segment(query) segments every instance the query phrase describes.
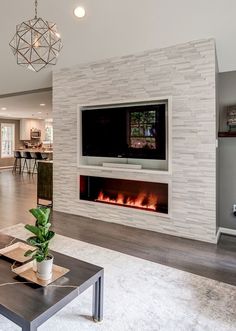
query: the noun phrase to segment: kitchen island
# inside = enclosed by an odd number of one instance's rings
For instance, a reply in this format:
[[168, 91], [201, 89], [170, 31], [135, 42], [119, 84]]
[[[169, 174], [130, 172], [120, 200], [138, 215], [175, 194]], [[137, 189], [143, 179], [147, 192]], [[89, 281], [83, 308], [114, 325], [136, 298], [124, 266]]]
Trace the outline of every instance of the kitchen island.
[[39, 152], [43, 154], [44, 154], [48, 155], [52, 160], [53, 150], [46, 149], [40, 148], [41, 149], [37, 148], [31, 148], [25, 149], [27, 148], [22, 149], [24, 148], [18, 148], [20, 149], [16, 149], [15, 151], [19, 151], [23, 157], [23, 153], [26, 152], [34, 153]]
[[38, 166], [37, 187], [37, 205], [46, 206], [52, 206], [53, 200], [53, 161], [38, 161]]
[[[53, 151], [51, 150], [34, 148], [30, 149], [29, 148], [27, 149], [18, 149], [14, 151], [20, 153], [22, 158], [21, 166], [22, 172], [23, 170], [23, 166], [25, 161], [24, 157], [24, 153], [28, 151], [31, 155], [32, 159], [26, 159], [27, 165], [24, 169], [24, 173], [32, 173], [35, 162], [35, 153], [41, 153], [44, 159], [49, 160], [53, 160]], [[36, 169], [35, 168], [34, 173], [37, 173], [37, 166]], [[38, 159], [37, 162], [38, 164]]]

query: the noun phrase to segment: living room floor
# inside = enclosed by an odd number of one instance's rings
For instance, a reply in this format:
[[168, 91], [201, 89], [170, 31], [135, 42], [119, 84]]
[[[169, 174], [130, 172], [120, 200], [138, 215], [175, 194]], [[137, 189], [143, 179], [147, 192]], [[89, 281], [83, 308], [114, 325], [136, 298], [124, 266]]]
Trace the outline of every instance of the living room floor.
[[[231, 236], [222, 235], [218, 245], [180, 238], [110, 223], [103, 222], [98, 220], [57, 212], [54, 211], [52, 221], [54, 229], [57, 233], [68, 237], [120, 252], [154, 262], [227, 283], [236, 286], [236, 238]], [[34, 222], [28, 210], [36, 206], [36, 176], [20, 175], [13, 175], [10, 170], [0, 171], [0, 229], [20, 223]]]

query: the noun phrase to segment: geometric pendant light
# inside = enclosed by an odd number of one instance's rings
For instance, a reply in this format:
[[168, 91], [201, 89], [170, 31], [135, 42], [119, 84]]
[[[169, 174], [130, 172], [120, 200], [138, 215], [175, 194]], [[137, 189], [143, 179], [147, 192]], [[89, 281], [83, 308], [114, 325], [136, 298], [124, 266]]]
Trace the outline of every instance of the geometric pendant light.
[[35, 18], [25, 21], [20, 24], [16, 26], [16, 33], [13, 38], [9, 44], [16, 59], [18, 64], [36, 72], [37, 72], [49, 65], [56, 65], [58, 56], [62, 48], [62, 42], [55, 23], [51, 23], [41, 18], [38, 18], [37, 8], [38, 4], [38, 0], [35, 0]]

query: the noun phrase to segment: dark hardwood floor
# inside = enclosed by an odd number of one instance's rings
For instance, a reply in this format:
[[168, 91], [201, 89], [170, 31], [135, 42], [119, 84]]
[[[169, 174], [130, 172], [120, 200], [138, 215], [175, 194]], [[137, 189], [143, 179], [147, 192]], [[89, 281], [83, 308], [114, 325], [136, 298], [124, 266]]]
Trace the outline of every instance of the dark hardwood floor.
[[28, 210], [36, 205], [36, 176], [28, 176], [27, 174], [21, 175], [13, 175], [11, 171], [5, 170], [0, 172], [0, 228], [7, 227], [19, 223], [23, 223], [32, 222], [33, 220]]
[[[110, 223], [78, 216], [61, 213], [54, 211], [52, 219], [54, 230], [59, 234], [83, 241], [131, 255], [203, 276], [231, 284], [236, 286], [236, 237], [226, 236], [222, 236], [218, 245], [185, 239]], [[32, 177], [25, 174], [24, 176], [14, 175], [8, 171], [1, 171], [0, 176], [0, 228], [2, 228], [16, 224], [20, 222], [25, 223], [34, 221], [27, 210], [36, 206], [36, 176]]]

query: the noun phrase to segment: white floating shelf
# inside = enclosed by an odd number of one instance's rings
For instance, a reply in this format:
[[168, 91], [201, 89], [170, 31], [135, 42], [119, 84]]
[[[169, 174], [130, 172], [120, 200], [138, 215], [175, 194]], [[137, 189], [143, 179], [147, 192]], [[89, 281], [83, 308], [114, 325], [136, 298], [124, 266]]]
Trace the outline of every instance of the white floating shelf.
[[95, 170], [104, 171], [113, 171], [126, 172], [135, 173], [146, 174], [161, 175], [170, 177], [171, 175], [172, 174], [168, 171], [163, 170], [147, 169], [137, 169], [131, 168], [133, 169], [128, 168], [124, 168], [118, 167], [117, 168], [113, 167], [97, 166], [91, 165], [79, 165], [78, 168], [79, 169]]

